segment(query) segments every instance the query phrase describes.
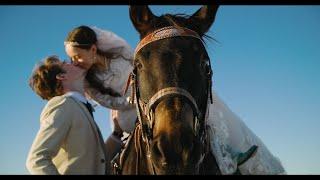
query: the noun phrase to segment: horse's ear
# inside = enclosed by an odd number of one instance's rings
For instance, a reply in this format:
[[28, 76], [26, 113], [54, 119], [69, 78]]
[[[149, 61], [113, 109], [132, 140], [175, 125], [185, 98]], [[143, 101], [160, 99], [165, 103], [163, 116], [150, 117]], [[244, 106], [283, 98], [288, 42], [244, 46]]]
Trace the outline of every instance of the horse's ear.
[[189, 23], [192, 27], [189, 28], [193, 29], [202, 35], [208, 31], [213, 23], [215, 19], [216, 13], [218, 9], [218, 5], [206, 5], [202, 7], [196, 12], [188, 19]]
[[151, 27], [151, 23], [156, 16], [153, 14], [147, 5], [140, 6], [136, 5], [138, 6], [130, 6], [129, 9], [131, 21], [133, 24], [135, 28], [140, 34], [141, 37], [145, 36], [145, 35], [150, 28]]

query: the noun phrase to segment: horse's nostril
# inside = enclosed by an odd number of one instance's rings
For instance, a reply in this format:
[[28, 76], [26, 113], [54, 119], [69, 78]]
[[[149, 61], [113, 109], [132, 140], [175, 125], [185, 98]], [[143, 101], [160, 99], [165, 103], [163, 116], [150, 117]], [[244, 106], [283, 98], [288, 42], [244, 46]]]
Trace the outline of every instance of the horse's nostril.
[[159, 165], [157, 166], [160, 168], [166, 168], [168, 167], [168, 163], [167, 161], [168, 159], [166, 155], [165, 155], [163, 150], [161, 146], [161, 142], [159, 141], [157, 141], [153, 143], [152, 148], [152, 155], [155, 159], [153, 160], [157, 160], [154, 162]]
[[168, 163], [167, 162], [163, 162], [160, 164], [164, 167], [166, 167]]
[[152, 151], [154, 156], [159, 156], [157, 157], [162, 156], [160, 148], [161, 148], [160, 145], [160, 143], [159, 142], [155, 142], [153, 146], [152, 147]]

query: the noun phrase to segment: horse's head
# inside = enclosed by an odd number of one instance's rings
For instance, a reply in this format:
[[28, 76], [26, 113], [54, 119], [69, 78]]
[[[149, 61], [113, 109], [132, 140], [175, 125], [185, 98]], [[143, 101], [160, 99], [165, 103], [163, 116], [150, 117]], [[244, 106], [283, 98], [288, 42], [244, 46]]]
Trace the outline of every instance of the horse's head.
[[208, 55], [205, 49], [202, 38], [213, 24], [218, 6], [204, 6], [192, 15], [188, 17], [168, 14], [160, 16], [155, 16], [147, 6], [130, 6], [130, 17], [133, 24], [136, 29], [140, 34], [141, 41], [136, 50], [134, 62], [136, 78], [137, 101], [142, 115], [141, 119], [143, 126], [144, 133], [148, 142], [148, 147], [150, 154], [150, 158], [153, 165], [153, 169], [156, 174], [192, 174], [196, 173], [203, 154], [202, 136], [205, 128], [204, 121], [208, 99], [208, 95], [211, 90], [210, 84], [211, 76], [211, 69]]

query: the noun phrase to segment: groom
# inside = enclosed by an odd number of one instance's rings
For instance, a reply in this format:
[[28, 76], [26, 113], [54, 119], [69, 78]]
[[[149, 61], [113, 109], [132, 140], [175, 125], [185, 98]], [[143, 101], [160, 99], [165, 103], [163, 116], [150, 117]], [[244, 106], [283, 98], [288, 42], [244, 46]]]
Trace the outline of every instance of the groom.
[[[41, 98], [48, 101], [41, 114], [40, 119], [40, 128], [35, 138], [29, 153], [26, 164], [27, 168], [31, 174], [105, 174], [110, 172], [110, 161], [117, 152], [119, 152], [122, 145], [121, 139], [115, 135], [119, 132], [115, 132], [104, 142], [99, 129], [93, 118], [92, 109], [84, 95], [84, 86], [85, 70], [71, 64], [63, 63], [55, 56], [51, 56], [46, 59], [43, 64], [37, 67], [34, 71], [30, 79], [30, 86]], [[115, 121], [115, 131], [120, 129]]]

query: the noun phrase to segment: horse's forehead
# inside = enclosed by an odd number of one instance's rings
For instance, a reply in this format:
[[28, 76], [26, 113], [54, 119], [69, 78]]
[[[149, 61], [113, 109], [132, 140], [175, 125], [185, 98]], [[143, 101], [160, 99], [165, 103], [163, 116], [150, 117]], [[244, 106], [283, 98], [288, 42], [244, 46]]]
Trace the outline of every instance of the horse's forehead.
[[[189, 51], [190, 49], [197, 50], [201, 49], [201, 45], [199, 43], [197, 39], [188, 37], [173, 37], [171, 38], [163, 39], [152, 43], [153, 45], [149, 47], [149, 50], [157, 49], [157, 50], [153, 52], [163, 53], [168, 51], [174, 51], [177, 53], [189, 54], [195, 52], [193, 51]], [[175, 50], [179, 50], [180, 51], [175, 51]]]

